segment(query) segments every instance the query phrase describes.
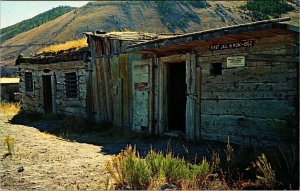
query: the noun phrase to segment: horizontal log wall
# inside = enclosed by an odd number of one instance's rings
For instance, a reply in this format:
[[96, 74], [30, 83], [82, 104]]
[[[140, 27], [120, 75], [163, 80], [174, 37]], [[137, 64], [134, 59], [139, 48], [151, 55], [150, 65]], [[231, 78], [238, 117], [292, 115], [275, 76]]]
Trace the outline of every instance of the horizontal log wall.
[[[61, 114], [81, 116], [86, 118], [86, 74], [85, 63], [82, 61], [73, 61], [69, 62], [57, 63], [43, 65], [31, 64], [21, 64], [20, 67], [21, 68], [19, 89], [20, 87], [21, 102], [22, 110], [29, 112], [35, 112], [44, 113], [43, 88], [43, 82], [42, 77], [44, 73], [44, 69], [48, 69], [54, 72], [56, 79], [55, 89], [56, 91], [56, 105], [57, 113]], [[66, 98], [65, 93], [65, 87], [64, 83], [65, 77], [65, 72], [77, 72], [78, 80], [79, 95], [78, 98]], [[32, 93], [25, 92], [25, 78], [24, 80], [25, 71], [31, 71], [33, 76], [34, 89]]]
[[[202, 139], [226, 141], [229, 136], [233, 143], [260, 144], [273, 144], [275, 143], [295, 141], [298, 134], [297, 130], [299, 122], [298, 112], [299, 96], [299, 84], [298, 80], [299, 76], [298, 46], [296, 46], [297, 36], [289, 34], [290, 35], [280, 35], [268, 38], [256, 39], [254, 47], [248, 47], [213, 51], [209, 51], [207, 47], [200, 47], [196, 50], [198, 53], [198, 65], [201, 69], [201, 127], [200, 131]], [[228, 68], [226, 65], [226, 58], [233, 56], [245, 56], [245, 66]], [[211, 63], [222, 63], [222, 75], [210, 76]]]

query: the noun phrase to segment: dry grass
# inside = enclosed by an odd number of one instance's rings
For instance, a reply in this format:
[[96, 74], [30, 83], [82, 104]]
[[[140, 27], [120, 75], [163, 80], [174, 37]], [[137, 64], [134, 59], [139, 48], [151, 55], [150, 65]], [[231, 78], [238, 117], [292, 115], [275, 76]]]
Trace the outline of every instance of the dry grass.
[[[96, 145], [67, 141], [55, 136], [43, 133], [37, 128], [29, 126], [19, 125], [14, 125], [9, 123], [11, 116], [0, 115], [0, 174], [1, 178], [0, 183], [0, 190], [88, 190], [102, 190], [106, 187], [100, 185], [100, 181], [104, 181], [107, 173], [105, 170], [104, 164], [110, 159], [110, 155], [104, 155], [102, 152], [102, 147]], [[6, 135], [9, 135], [15, 139], [13, 150], [13, 154], [4, 158], [3, 154], [7, 153], [8, 149], [7, 144], [2, 143]], [[25, 170], [22, 172], [16, 172], [22, 165]], [[50, 126], [52, 123], [48, 122]]]
[[63, 50], [67, 50], [71, 48], [77, 48], [87, 46], [87, 41], [86, 37], [78, 39], [75, 40], [67, 41], [63, 43], [58, 44], [54, 44], [43, 48], [38, 51], [38, 53], [47, 52], [55, 52]]
[[10, 103], [2, 102], [4, 103], [0, 103], [0, 114], [7, 114], [5, 115], [13, 114], [17, 114], [20, 110], [20, 104], [18, 103]]

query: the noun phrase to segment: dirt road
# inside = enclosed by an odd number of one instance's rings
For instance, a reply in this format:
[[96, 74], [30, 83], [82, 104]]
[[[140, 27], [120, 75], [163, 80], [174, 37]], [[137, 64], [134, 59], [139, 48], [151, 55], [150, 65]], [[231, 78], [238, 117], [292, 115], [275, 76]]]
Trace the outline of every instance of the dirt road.
[[[36, 128], [28, 126], [11, 124], [7, 121], [13, 116], [5, 116], [0, 114], [0, 137], [1, 141], [0, 146], [0, 189], [59, 189], [67, 189], [71, 190], [82, 189], [105, 189], [105, 182], [108, 174], [104, 167], [106, 161], [110, 159], [111, 155], [106, 155], [101, 153], [102, 147], [90, 144], [67, 141], [46, 133], [41, 132]], [[6, 135], [11, 135], [15, 140], [14, 152], [11, 156], [3, 157], [4, 154], [8, 152], [3, 140]], [[18, 168], [22, 166], [24, 168], [24, 172], [18, 172]]]

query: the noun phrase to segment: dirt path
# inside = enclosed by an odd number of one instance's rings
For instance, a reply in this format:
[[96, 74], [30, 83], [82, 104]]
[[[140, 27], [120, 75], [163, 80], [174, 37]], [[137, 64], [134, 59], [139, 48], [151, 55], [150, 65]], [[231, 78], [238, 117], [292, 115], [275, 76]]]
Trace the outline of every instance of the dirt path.
[[[66, 141], [55, 136], [41, 132], [37, 129], [33, 127], [21, 125], [14, 125], [7, 122], [12, 116], [4, 116], [0, 114], [0, 137], [1, 141], [0, 146], [0, 189], [65, 189], [73, 190], [80, 189], [105, 189], [105, 181], [108, 174], [104, 167], [106, 161], [110, 159], [111, 155], [105, 155], [101, 153], [102, 147], [90, 144]], [[7, 152], [7, 147], [2, 143], [5, 135], [12, 135], [15, 139], [14, 155], [5, 158], [1, 157]], [[24, 166], [24, 172], [17, 172], [20, 166]]]

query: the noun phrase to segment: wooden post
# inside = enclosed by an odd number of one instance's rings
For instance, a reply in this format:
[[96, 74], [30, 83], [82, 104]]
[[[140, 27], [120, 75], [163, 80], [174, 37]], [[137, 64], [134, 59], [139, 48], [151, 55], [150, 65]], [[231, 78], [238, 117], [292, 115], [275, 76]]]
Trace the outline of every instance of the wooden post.
[[56, 77], [54, 72], [52, 70], [51, 79], [51, 85], [52, 101], [52, 112], [55, 114], [57, 110], [56, 107]]

